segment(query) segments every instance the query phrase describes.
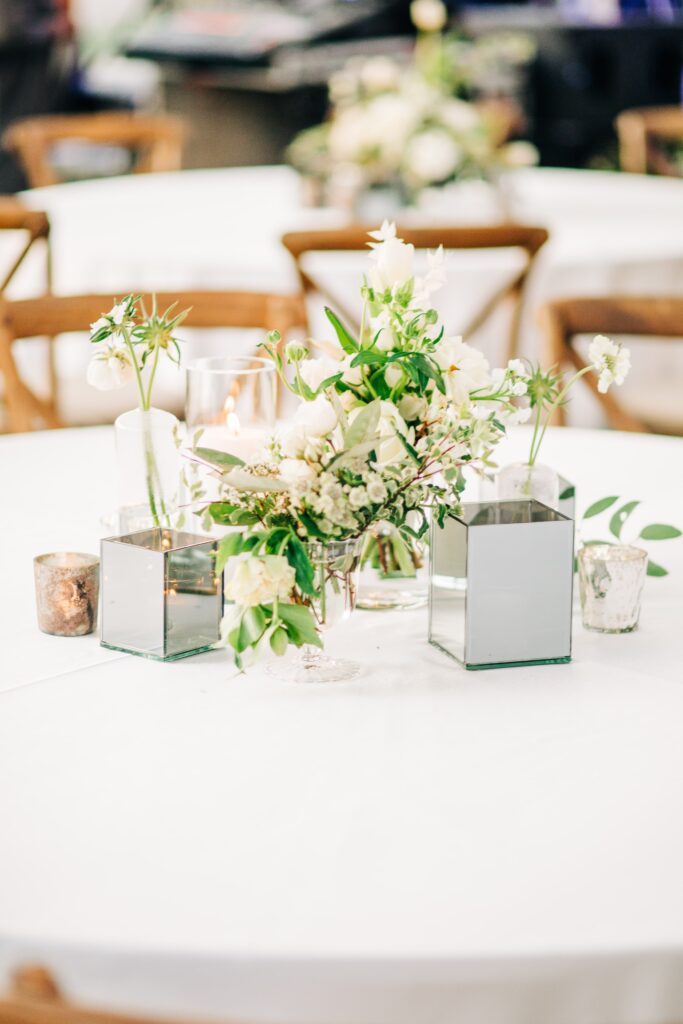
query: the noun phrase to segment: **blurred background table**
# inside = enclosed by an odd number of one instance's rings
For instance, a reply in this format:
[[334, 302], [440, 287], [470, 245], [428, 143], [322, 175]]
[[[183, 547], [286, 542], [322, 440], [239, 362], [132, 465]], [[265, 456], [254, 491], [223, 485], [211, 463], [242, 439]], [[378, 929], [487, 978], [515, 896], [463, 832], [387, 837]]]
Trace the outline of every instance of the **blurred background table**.
[[[39, 959], [54, 971], [70, 997], [80, 1002], [198, 1017], [232, 1017], [262, 1024], [461, 1024], [669, 1022], [683, 1017], [683, 891], [681, 887], [683, 770], [680, 606], [683, 595], [683, 540], [656, 552], [672, 575], [646, 583], [641, 628], [628, 636], [585, 633], [576, 617], [572, 664], [467, 673], [426, 644], [426, 613], [358, 613], [330, 636], [331, 651], [352, 649], [367, 669], [355, 682], [316, 689], [279, 682], [260, 667], [238, 676], [224, 651], [165, 665], [102, 650], [96, 638], [54, 639], [36, 632], [30, 558], [40, 550], [97, 547], [101, 514], [113, 505], [110, 428], [0, 438], [3, 471], [18, 474], [30, 466], [36, 498], [2, 502], [0, 528], [9, 538], [0, 606], [4, 626], [0, 708], [0, 773], [13, 783], [0, 789], [3, 870], [0, 874], [0, 984], [15, 964]], [[606, 493], [647, 498], [643, 521], [666, 519], [683, 504], [681, 476], [661, 469], [680, 464], [683, 440], [571, 430], [554, 430], [543, 457], [577, 482], [579, 509]], [[522, 457], [529, 433], [519, 428], [500, 450], [501, 461]]]

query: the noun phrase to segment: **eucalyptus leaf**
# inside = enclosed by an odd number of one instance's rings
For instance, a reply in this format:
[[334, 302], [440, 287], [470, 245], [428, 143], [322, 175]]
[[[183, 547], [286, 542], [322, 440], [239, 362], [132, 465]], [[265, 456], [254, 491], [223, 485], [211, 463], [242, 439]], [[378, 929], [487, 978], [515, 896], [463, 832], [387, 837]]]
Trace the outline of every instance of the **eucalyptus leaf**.
[[344, 446], [348, 450], [365, 441], [376, 434], [381, 412], [381, 404], [379, 400], [375, 400], [366, 406], [362, 407], [346, 431], [344, 437]]
[[589, 506], [583, 515], [583, 519], [591, 518], [598, 515], [613, 505], [618, 501], [618, 496], [609, 496], [598, 500]]
[[243, 466], [245, 462], [236, 456], [229, 453], [202, 447], [197, 447], [194, 452], [204, 461], [221, 468], [239, 466]]
[[632, 501], [625, 504], [611, 517], [609, 525], [610, 532], [618, 539], [620, 539], [623, 526], [635, 509], [640, 505], [640, 501]]
[[649, 559], [647, 566], [647, 575], [653, 577], [662, 577], [668, 575], [668, 570]]
[[642, 539], [651, 541], [674, 539], [681, 536], [681, 530], [673, 526], [664, 524], [652, 524], [643, 528], [639, 535]]

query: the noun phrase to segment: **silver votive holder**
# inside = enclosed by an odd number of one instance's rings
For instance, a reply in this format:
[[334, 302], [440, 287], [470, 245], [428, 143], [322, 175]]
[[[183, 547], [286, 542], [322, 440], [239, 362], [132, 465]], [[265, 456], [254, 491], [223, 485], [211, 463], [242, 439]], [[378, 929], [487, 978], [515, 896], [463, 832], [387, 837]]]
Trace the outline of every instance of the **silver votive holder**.
[[570, 661], [573, 577], [573, 521], [535, 500], [510, 500], [464, 504], [461, 516], [447, 518], [442, 529], [433, 522], [430, 545], [430, 596], [429, 641], [469, 670], [518, 665], [563, 663]]
[[41, 631], [50, 635], [70, 637], [88, 635], [97, 627], [100, 564], [99, 559], [94, 555], [72, 552], [58, 552], [39, 555], [34, 558], [34, 571], [38, 624]]
[[209, 538], [171, 529], [155, 528], [101, 541], [102, 583], [101, 644], [106, 647], [162, 661], [171, 661], [209, 650], [219, 638], [223, 606], [221, 578], [215, 571], [216, 542]]
[[637, 627], [640, 613], [642, 592], [646, 576], [648, 555], [644, 549], [632, 546], [616, 544], [598, 544], [582, 546], [578, 554], [579, 585], [583, 624], [586, 629], [606, 633], [618, 633], [631, 632]]

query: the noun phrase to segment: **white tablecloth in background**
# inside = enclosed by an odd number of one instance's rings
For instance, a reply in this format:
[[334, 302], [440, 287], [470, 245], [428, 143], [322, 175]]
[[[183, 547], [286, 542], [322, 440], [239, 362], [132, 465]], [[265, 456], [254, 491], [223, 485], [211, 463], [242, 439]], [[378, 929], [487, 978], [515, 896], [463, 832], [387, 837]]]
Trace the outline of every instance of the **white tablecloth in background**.
[[[120, 296], [125, 290], [144, 288], [162, 290], [202, 287], [287, 291], [297, 287], [294, 270], [278, 239], [286, 229], [339, 226], [342, 215], [331, 210], [303, 209], [298, 177], [286, 167], [192, 171], [159, 175], [142, 175], [57, 186], [25, 193], [28, 203], [48, 211], [53, 227], [56, 292], [69, 293], [100, 291]], [[683, 181], [626, 174], [532, 168], [508, 177], [515, 218], [548, 227], [552, 234], [530, 283], [522, 340], [524, 354], [538, 355], [535, 314], [540, 304], [552, 297], [614, 293], [681, 293], [683, 286]], [[458, 332], [519, 263], [514, 253], [451, 253], [448, 284], [437, 300], [448, 332]], [[487, 222], [497, 215], [488, 186], [475, 182], [427, 195], [420, 211], [407, 212], [402, 219], [433, 224]], [[640, 395], [657, 387], [657, 402], [676, 415], [680, 388], [675, 375], [683, 376], [683, 359], [670, 344], [654, 358], [636, 352], [634, 358]], [[83, 385], [88, 346], [83, 341], [60, 347], [60, 370], [64, 393], [62, 411], [68, 423], [91, 417], [94, 405]], [[348, 257], [318, 264], [320, 276], [349, 307], [357, 301], [360, 273], [368, 266], [364, 258]], [[41, 255], [38, 251], [12, 285], [12, 295], [34, 294], [43, 286]], [[503, 314], [478, 341], [495, 364], [502, 359], [507, 322]], [[221, 336], [208, 342], [191, 340], [188, 355], [211, 354], [228, 346]], [[598, 422], [594, 405], [574, 405], [573, 421], [593, 425]], [[182, 380], [168, 372], [163, 383], [164, 397], [182, 395]], [[0, 238], [0, 260], [8, 249], [16, 240]], [[119, 409], [112, 405], [113, 414], [131, 405], [126, 397]]]
[[[330, 649], [362, 659], [367, 669], [352, 683], [318, 688], [281, 683], [259, 667], [240, 677], [223, 651], [165, 665], [102, 650], [95, 637], [70, 639], [43, 637], [34, 625], [31, 555], [52, 549], [96, 550], [100, 515], [113, 507], [109, 429], [0, 439], [1, 478], [24, 480], [0, 506], [2, 585], [0, 589], [0, 976], [23, 959], [40, 959], [55, 970], [70, 994], [85, 1001], [158, 1012], [298, 1024], [657, 1024], [683, 1018], [683, 744], [682, 540], [651, 546], [672, 575], [646, 583], [641, 629], [624, 637], [586, 633], [576, 621], [573, 663], [466, 673], [426, 643], [426, 613], [358, 614], [330, 635]], [[557, 430], [547, 438], [544, 458], [577, 483], [580, 509], [606, 493], [648, 498], [639, 522], [681, 520], [681, 440]], [[520, 456], [530, 436], [520, 430], [501, 453], [502, 460]]]

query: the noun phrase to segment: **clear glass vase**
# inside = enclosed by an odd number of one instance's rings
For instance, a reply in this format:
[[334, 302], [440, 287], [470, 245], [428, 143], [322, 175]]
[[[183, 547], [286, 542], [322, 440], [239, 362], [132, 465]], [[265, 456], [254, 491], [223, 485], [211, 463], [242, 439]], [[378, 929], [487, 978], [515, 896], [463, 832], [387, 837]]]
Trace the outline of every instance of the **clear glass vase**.
[[539, 464], [530, 465], [520, 462], [503, 467], [496, 476], [496, 497], [500, 500], [527, 500], [534, 499], [557, 511], [559, 504], [559, 477], [556, 471], [550, 467]]
[[645, 550], [633, 546], [616, 544], [585, 545], [578, 553], [579, 583], [583, 625], [588, 630], [606, 633], [622, 633], [634, 631], [639, 621], [642, 592], [646, 575], [648, 556]]
[[401, 610], [414, 609], [426, 606], [428, 598], [427, 540], [407, 542], [395, 527], [389, 524], [382, 524], [367, 533], [362, 550], [362, 566], [357, 607], [363, 610]]
[[151, 528], [170, 527], [177, 507], [180, 468], [177, 441], [178, 420], [170, 413], [157, 409], [143, 410], [138, 408], [121, 414], [115, 422], [115, 432], [119, 493], [118, 531], [123, 534]]
[[[308, 551], [314, 570], [317, 592], [311, 606], [319, 630], [325, 635], [330, 629], [350, 616], [356, 605], [362, 540], [357, 538], [345, 541], [309, 544]], [[330, 657], [314, 645], [306, 645], [283, 663], [279, 660], [270, 666], [270, 671], [279, 677], [292, 682], [327, 683], [351, 680], [360, 673], [361, 664], [350, 660]]]

